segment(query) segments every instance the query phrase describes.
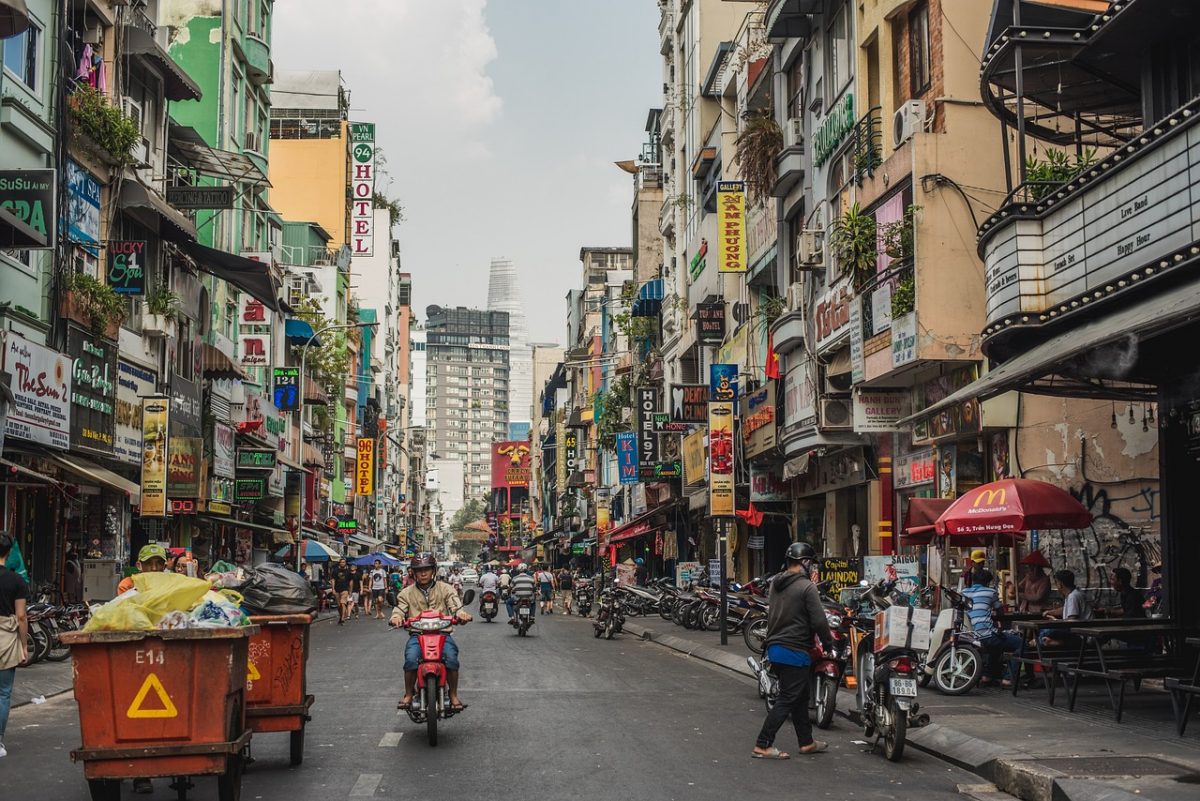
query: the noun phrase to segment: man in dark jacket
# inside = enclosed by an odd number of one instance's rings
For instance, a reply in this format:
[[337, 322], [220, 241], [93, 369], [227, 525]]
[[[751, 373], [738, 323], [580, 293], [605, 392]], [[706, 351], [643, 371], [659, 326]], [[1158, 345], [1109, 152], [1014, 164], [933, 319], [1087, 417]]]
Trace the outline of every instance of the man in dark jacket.
[[812, 650], [816, 634], [826, 651], [832, 647], [833, 641], [817, 587], [809, 578], [810, 565], [817, 555], [810, 544], [802, 542], [790, 544], [786, 554], [786, 570], [772, 581], [769, 597], [768, 628], [764, 643], [766, 656], [779, 680], [779, 695], [775, 706], [769, 711], [751, 756], [762, 759], [786, 759], [790, 756], [773, 746], [776, 733], [790, 716], [797, 735], [800, 754], [810, 754], [825, 750], [827, 743], [813, 739], [808, 710], [811, 681]]

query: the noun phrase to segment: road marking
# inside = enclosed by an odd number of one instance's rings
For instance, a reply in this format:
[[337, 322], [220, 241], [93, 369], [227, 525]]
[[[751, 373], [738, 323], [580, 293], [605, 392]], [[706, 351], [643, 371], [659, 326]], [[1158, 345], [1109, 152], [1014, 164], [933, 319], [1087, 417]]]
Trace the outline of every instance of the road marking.
[[397, 747], [403, 736], [403, 732], [390, 732], [385, 734], [379, 743], [379, 747]]
[[382, 774], [360, 774], [349, 794], [350, 798], [361, 797], [373, 797], [382, 779]]

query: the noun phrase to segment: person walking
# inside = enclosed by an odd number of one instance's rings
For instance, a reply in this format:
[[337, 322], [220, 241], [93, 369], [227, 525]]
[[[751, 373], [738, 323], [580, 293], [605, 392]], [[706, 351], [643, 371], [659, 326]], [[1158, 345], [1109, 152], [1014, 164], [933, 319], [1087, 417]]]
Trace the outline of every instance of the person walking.
[[4, 566], [14, 544], [14, 538], [5, 532], [0, 532], [0, 758], [7, 756], [4, 738], [11, 705], [11, 698], [17, 667], [27, 662], [28, 622], [26, 612], [28, 589], [26, 582], [15, 572]]
[[[364, 618], [370, 618], [370, 613], [372, 595], [371, 588], [370, 571], [364, 567], [359, 574], [358, 596], [363, 614]], [[355, 610], [357, 618], [358, 608]]]
[[553, 574], [549, 571], [545, 565], [542, 565], [535, 577], [540, 589], [540, 602], [542, 611], [546, 614], [553, 614], [553, 594], [556, 582]]
[[800, 754], [811, 754], [826, 750], [828, 743], [813, 739], [808, 709], [811, 683], [812, 650], [815, 634], [827, 653], [833, 646], [833, 640], [816, 585], [809, 578], [809, 571], [817, 555], [811, 545], [805, 542], [793, 542], [787, 550], [785, 572], [775, 578], [770, 589], [767, 633], [764, 642], [764, 652], [779, 680], [779, 694], [776, 703], [769, 711], [757, 738], [751, 757], [759, 759], [788, 759], [790, 755], [773, 746], [779, 729], [790, 716], [796, 732]]
[[354, 577], [344, 557], [339, 560], [338, 564], [332, 571], [330, 584], [336, 596], [339, 610], [339, 618], [338, 625], [342, 625], [350, 618], [351, 595]]
[[375, 610], [376, 619], [384, 620], [383, 608], [387, 587], [388, 573], [384, 570], [381, 559], [376, 559], [369, 577], [370, 581], [371, 603]]
[[570, 569], [565, 567], [560, 570], [557, 579], [561, 603], [566, 615], [572, 615], [572, 609], [573, 576]]

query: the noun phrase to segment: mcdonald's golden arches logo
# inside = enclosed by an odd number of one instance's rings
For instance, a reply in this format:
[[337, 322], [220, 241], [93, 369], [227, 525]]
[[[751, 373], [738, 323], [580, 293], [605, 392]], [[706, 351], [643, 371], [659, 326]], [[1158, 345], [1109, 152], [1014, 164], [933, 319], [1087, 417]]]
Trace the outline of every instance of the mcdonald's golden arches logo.
[[[993, 505], [1000, 505], [1002, 506], [1006, 504], [1006, 488], [993, 489], [981, 490], [972, 505], [972, 508], [978, 508], [982, 505], [992, 506]], [[984, 500], [986, 495], [986, 501]]]

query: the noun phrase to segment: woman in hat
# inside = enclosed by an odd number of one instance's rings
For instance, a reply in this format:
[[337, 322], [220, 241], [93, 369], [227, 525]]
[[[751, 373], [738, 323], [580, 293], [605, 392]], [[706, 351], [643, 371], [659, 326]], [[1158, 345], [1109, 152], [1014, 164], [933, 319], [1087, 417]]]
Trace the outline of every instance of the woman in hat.
[[1051, 566], [1040, 550], [1033, 550], [1019, 562], [1025, 569], [1019, 584], [1020, 611], [1042, 613], [1048, 606], [1051, 584], [1050, 575], [1044, 571]]

